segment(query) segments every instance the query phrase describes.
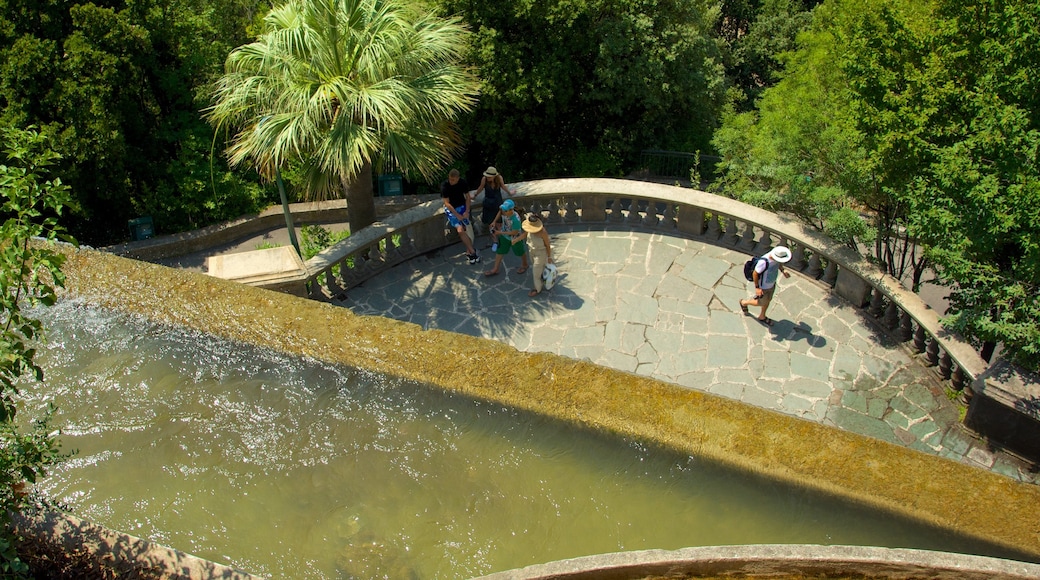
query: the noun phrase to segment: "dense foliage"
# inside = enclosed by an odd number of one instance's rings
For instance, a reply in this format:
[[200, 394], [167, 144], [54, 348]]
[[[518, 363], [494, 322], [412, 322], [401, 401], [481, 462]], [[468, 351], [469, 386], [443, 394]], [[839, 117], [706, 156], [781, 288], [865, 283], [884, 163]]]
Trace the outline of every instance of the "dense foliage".
[[491, 164], [513, 179], [565, 176], [616, 176], [629, 169], [641, 149], [706, 150], [724, 100], [726, 87], [721, 44], [712, 31], [719, 14], [715, 3], [705, 0], [438, 0], [444, 12], [460, 15], [473, 29], [476, 37], [471, 58], [482, 81], [480, 103], [466, 127], [468, 163], [478, 168]]
[[2, 132], [3, 150], [0, 160], [0, 198], [4, 220], [0, 229], [0, 375], [0, 577], [23, 577], [29, 570], [15, 552], [5, 524], [10, 512], [19, 509], [27, 487], [45, 474], [47, 469], [62, 458], [57, 440], [48, 425], [50, 415], [33, 419], [29, 428], [24, 428], [29, 422], [22, 420], [16, 423], [18, 383], [24, 376], [42, 380], [43, 372], [35, 361], [35, 346], [43, 331], [42, 324], [25, 311], [33, 306], [54, 304], [57, 288], [63, 285], [62, 264], [65, 257], [49, 246], [62, 235], [57, 220], [69, 198], [69, 189], [60, 180], [49, 178], [49, 170], [59, 159], [42, 136], [35, 132], [4, 128]]
[[[1038, 169], [1040, 146], [1040, 50], [1032, 40], [1040, 33], [1040, 4], [1017, 0], [912, 2], [901, 0], [830, 0], [814, 10], [813, 25], [798, 38], [798, 49], [785, 57], [781, 81], [763, 92], [755, 110], [729, 113], [714, 141], [725, 157], [726, 178], [720, 186], [732, 195], [794, 214], [856, 247], [872, 242], [873, 258], [895, 277], [908, 276], [916, 289], [928, 267], [951, 292], [947, 324], [977, 342], [987, 356], [999, 342], [1016, 361], [1036, 369], [1040, 348], [1040, 175]], [[853, 212], [862, 212], [871, 221], [867, 229]]]
[[75, 2], [0, 0], [0, 120], [17, 127], [35, 125], [53, 138], [54, 149], [63, 156], [55, 171], [71, 189], [77, 212], [64, 220], [78, 237], [93, 244], [119, 241], [127, 237], [127, 219], [150, 213], [162, 231], [179, 231], [234, 217], [268, 204], [253, 178], [229, 173], [219, 157], [211, 158], [213, 132], [197, 111], [205, 104], [199, 89], [216, 73], [230, 49], [245, 40], [257, 6], [255, 0], [103, 0]]

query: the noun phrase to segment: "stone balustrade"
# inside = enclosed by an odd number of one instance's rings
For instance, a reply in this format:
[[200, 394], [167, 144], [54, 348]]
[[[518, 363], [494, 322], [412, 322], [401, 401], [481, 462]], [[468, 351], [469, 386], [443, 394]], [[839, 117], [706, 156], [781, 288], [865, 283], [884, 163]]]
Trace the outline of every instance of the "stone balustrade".
[[[817, 280], [872, 317], [915, 352], [958, 392], [971, 384], [988, 366], [972, 346], [940, 325], [938, 313], [926, 306], [921, 298], [852, 249], [799, 222], [741, 202], [696, 190], [646, 182], [616, 179], [550, 179], [513, 184], [518, 203], [528, 211], [539, 214], [554, 231], [589, 229], [629, 229], [699, 240], [759, 256], [775, 245], [787, 245], [794, 254], [787, 268]], [[457, 233], [446, 224], [441, 200], [432, 200], [392, 215], [317, 255], [305, 263], [309, 297], [319, 300], [342, 297], [347, 290], [409, 259], [457, 242]]]

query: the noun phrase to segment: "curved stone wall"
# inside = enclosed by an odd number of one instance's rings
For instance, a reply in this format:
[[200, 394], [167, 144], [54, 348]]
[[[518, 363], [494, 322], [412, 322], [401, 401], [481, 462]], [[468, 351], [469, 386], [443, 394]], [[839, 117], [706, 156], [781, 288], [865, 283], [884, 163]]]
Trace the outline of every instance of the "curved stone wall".
[[[343, 308], [94, 251], [66, 248], [67, 294], [104, 307], [140, 314], [162, 322], [190, 327], [225, 338], [402, 378], [664, 446], [771, 478], [821, 491], [977, 538], [982, 543], [1001, 546], [1026, 558], [1040, 558], [1040, 488], [959, 463], [662, 382], [554, 355], [520, 352], [505, 344], [376, 317], [358, 316]], [[511, 376], [512, 381], [491, 380]]]
[[748, 576], [782, 578], [862, 578], [904, 580], [908, 578], [928, 578], [934, 580], [1026, 580], [1040, 577], [1040, 565], [984, 557], [919, 550], [848, 546], [751, 545], [692, 548], [672, 551], [652, 550], [607, 554], [553, 562], [484, 576], [476, 580], [639, 580], [647, 578], [683, 579], [687, 578], [744, 577]]

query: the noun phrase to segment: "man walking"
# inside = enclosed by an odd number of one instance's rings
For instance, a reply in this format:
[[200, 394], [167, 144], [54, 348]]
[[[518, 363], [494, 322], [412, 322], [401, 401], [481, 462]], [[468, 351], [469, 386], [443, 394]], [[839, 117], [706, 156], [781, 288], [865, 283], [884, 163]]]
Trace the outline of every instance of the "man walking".
[[745, 315], [749, 314], [748, 306], [760, 306], [761, 310], [757, 320], [767, 326], [772, 326], [774, 321], [766, 316], [766, 312], [775, 292], [778, 274], [782, 273], [788, 279], [790, 275], [782, 265], [791, 260], [792, 255], [790, 250], [783, 246], [777, 246], [756, 262], [752, 275], [752, 280], [755, 286], [755, 298], [740, 301], [740, 308]]
[[451, 169], [447, 179], [441, 185], [441, 193], [445, 208], [445, 214], [450, 225], [455, 228], [466, 249], [469, 264], [475, 264], [481, 261], [480, 256], [475, 252], [473, 244], [472, 226], [470, 220], [470, 208], [471, 204], [468, 187], [457, 169]]

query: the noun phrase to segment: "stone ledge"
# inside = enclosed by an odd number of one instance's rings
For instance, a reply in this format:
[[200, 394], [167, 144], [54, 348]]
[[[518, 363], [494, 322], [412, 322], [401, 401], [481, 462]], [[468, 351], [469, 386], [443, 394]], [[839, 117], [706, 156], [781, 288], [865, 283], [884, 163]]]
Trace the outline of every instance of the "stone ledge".
[[44, 512], [35, 516], [29, 516], [19, 513], [12, 514], [12, 527], [21, 534], [59, 545], [70, 551], [87, 550], [97, 558], [122, 573], [145, 570], [156, 573], [156, 577], [171, 580], [259, 580], [259, 577], [136, 537], [104, 528], [70, 515], [56, 512]]
[[558, 561], [483, 576], [475, 580], [642, 580], [649, 577], [664, 577], [677, 579], [707, 577], [785, 577], [898, 579], [925, 578], [936, 580], [987, 580], [998, 578], [1009, 580], [1040, 578], [1040, 565], [987, 557], [919, 550], [848, 546], [780, 545], [749, 545], [690, 548], [671, 551], [653, 550], [614, 553]]

